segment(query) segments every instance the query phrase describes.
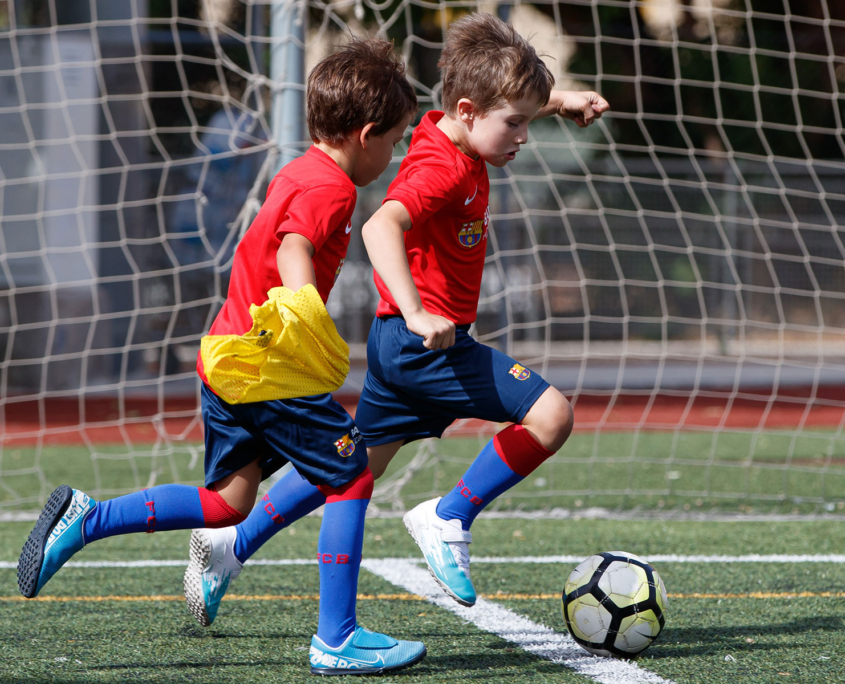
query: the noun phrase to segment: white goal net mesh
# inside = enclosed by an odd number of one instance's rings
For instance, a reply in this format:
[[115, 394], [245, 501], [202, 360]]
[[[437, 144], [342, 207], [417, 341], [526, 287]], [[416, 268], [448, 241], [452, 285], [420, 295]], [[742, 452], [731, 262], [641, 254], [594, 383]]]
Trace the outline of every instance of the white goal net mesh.
[[[600, 91], [613, 109], [587, 131], [559, 119], [533, 123], [530, 142], [506, 170], [491, 170], [491, 237], [476, 334], [544, 375], [574, 401], [577, 431], [561, 452], [495, 505], [502, 510], [566, 508], [838, 511], [845, 501], [845, 158], [842, 85], [845, 81], [845, 8], [829, 0], [766, 2], [759, 0], [580, 0], [528, 3], [342, 0], [277, 3], [231, 0], [0, 0], [0, 511], [34, 510], [63, 481], [103, 498], [164, 482], [202, 482], [203, 453], [194, 362], [201, 337], [224, 299], [233, 249], [254, 215], [278, 163], [279, 122], [273, 116], [282, 95], [301, 92], [301, 83], [278, 77], [297, 50], [307, 70], [347, 33], [380, 32], [396, 41], [424, 109], [439, 106], [437, 61], [448, 22], [469, 11], [487, 11], [508, 20], [546, 56], [560, 87]], [[497, 427], [469, 422], [456, 423], [446, 439], [407, 446], [376, 491], [374, 510], [396, 510], [449, 488]], [[357, 233], [329, 309], [353, 350], [353, 371], [340, 396], [352, 406], [365, 372], [364, 344], [376, 301], [368, 262]], [[378, 207], [399, 158], [379, 182], [359, 193], [357, 227]], [[291, 15], [294, 34], [278, 34], [278, 12]], [[285, 154], [299, 154], [308, 143], [286, 140]]]

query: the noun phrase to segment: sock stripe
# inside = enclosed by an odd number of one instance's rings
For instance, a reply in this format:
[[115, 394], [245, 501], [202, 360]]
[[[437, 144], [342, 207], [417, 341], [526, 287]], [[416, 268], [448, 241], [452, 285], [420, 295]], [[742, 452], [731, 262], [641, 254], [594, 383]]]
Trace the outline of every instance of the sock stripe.
[[318, 486], [319, 491], [326, 497], [326, 503], [333, 503], [338, 501], [359, 500], [369, 500], [372, 495], [374, 484], [374, 479], [371, 471], [368, 466], [363, 472], [347, 484], [334, 488], [323, 485]]
[[535, 439], [526, 428], [521, 425], [511, 425], [498, 433], [494, 438], [494, 448], [501, 459], [513, 472], [522, 477], [526, 477], [530, 474], [554, 453], [548, 450]]
[[231, 507], [219, 493], [205, 488], [198, 489], [205, 527], [210, 528], [218, 528], [225, 527], [243, 522], [247, 518], [242, 513]]

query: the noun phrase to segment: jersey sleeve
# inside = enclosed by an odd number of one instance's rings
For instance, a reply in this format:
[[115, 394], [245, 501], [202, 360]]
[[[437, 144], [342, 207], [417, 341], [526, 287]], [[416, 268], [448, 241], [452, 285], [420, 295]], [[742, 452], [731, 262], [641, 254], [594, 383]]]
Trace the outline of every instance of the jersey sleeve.
[[326, 185], [305, 190], [296, 196], [289, 204], [276, 231], [276, 235], [281, 239], [286, 233], [296, 233], [307, 238], [318, 252], [330, 235], [352, 214], [355, 204], [355, 196], [344, 190], [338, 190], [337, 186]]
[[419, 164], [409, 168], [392, 183], [384, 201], [398, 200], [408, 211], [413, 227], [423, 222], [452, 201], [460, 193], [460, 184], [456, 176], [455, 169], [445, 164]]

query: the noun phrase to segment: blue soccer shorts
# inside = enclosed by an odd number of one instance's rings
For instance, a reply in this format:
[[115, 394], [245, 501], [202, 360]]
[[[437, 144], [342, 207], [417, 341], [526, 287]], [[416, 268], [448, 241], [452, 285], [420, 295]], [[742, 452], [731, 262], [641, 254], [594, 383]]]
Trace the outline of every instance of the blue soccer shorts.
[[447, 350], [429, 350], [424, 347], [422, 337], [409, 331], [402, 317], [393, 316], [374, 319], [368, 339], [368, 370], [356, 414], [356, 422], [370, 447], [402, 440], [408, 442], [428, 437], [439, 437], [455, 419], [473, 418], [496, 422], [520, 423], [531, 407], [550, 385], [543, 378], [505, 354], [474, 340], [468, 333], [469, 326], [457, 326], [455, 344]]
[[265, 479], [289, 461], [302, 476], [315, 486], [339, 487], [348, 483], [365, 470], [368, 464], [366, 449], [362, 436], [348, 412], [328, 394], [293, 399], [237, 404], [228, 404], [203, 384], [202, 389], [202, 413], [205, 431], [205, 481], [208, 486], [235, 472], [258, 458]]

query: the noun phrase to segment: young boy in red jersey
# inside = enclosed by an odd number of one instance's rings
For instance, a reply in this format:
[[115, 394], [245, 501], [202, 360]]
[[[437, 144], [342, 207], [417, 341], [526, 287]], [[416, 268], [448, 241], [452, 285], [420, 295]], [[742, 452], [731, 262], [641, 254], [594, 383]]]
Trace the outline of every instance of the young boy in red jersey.
[[457, 418], [476, 418], [499, 423], [512, 423], [487, 444], [452, 491], [443, 497], [424, 502], [406, 514], [403, 522], [420, 547], [435, 579], [453, 599], [464, 605], [473, 605], [477, 597], [469, 575], [470, 526], [480, 511], [494, 499], [518, 483], [563, 446], [573, 427], [573, 412], [567, 400], [536, 373], [506, 355], [474, 340], [467, 331], [475, 320], [487, 245], [489, 216], [487, 164], [503, 168], [527, 141], [527, 127], [533, 119], [558, 114], [587, 127], [609, 107], [599, 94], [552, 91], [554, 79], [532, 47], [514, 29], [490, 14], [473, 14], [450, 25], [441, 59], [443, 112], [428, 112], [416, 129], [408, 152], [382, 206], [364, 226], [363, 239], [376, 272], [375, 280], [381, 299], [368, 341], [368, 373], [355, 418], [368, 443], [371, 470], [379, 478], [401, 445], [420, 438], [437, 437]]
[[[100, 503], [64, 484], [53, 492], [22, 552], [18, 567], [19, 587], [24, 596], [34, 597], [71, 556], [92, 541], [126, 533], [229, 526], [255, 518], [290, 522], [325, 503], [325, 511], [318, 544], [321, 597], [318, 628], [309, 652], [313, 674], [370, 674], [415, 664], [426, 654], [423, 643], [401, 641], [357, 627], [355, 607], [365, 513], [372, 491], [373, 479], [360, 433], [348, 413], [327, 394], [229, 404], [210, 386], [211, 367], [203, 352], [198, 359], [206, 446], [205, 458], [206, 488], [166, 484]], [[216, 339], [244, 337], [257, 324], [250, 306], [264, 303], [271, 289], [283, 287], [311, 298], [309, 312], [322, 310], [342, 266], [347, 250], [358, 187], [372, 183], [387, 167], [418, 105], [391, 43], [374, 39], [352, 43], [320, 62], [309, 76], [307, 98], [309, 132], [314, 142], [305, 155], [284, 167], [270, 184], [265, 203], [236, 250], [227, 299], [209, 331]], [[186, 588], [196, 593], [192, 611], [215, 610], [238, 564], [231, 559], [239, 547], [233, 533], [220, 573], [207, 573], [211, 549], [200, 534], [191, 538], [196, 557], [186, 576]], [[260, 482], [290, 461], [295, 469], [271, 489], [260, 507], [253, 508]]]

